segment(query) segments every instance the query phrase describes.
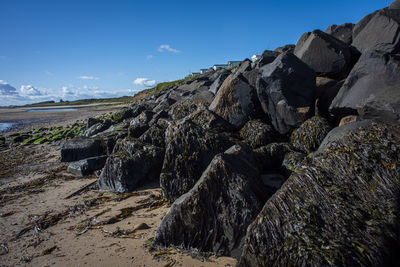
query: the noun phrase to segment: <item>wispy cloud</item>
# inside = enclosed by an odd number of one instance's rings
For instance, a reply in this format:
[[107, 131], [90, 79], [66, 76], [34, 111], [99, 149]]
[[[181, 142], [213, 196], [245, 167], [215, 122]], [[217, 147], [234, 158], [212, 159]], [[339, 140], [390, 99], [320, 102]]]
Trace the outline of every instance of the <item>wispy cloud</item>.
[[157, 83], [156, 82], [155, 80], [150, 80], [147, 78], [137, 78], [137, 80], [136, 78], [134, 82], [133, 80], [133, 84], [135, 85], [149, 87], [153, 86]]
[[84, 80], [97, 80], [100, 78], [93, 76], [80, 76], [79, 79]]
[[162, 52], [166, 51], [174, 53], [179, 53], [180, 51], [171, 47], [170, 45], [166, 44], [162, 45], [160, 45], [158, 49], [159, 52]]
[[152, 55], [147, 55], [146, 58], [149, 59], [153, 59], [155, 57]]

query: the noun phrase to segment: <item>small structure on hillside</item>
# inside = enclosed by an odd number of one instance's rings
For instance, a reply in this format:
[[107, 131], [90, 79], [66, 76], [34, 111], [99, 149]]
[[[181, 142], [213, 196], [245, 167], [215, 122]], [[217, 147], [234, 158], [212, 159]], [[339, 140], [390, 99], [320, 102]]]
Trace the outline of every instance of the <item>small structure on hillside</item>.
[[252, 61], [255, 61], [261, 58], [261, 55], [254, 54], [251, 58]]
[[216, 70], [224, 68], [226, 69], [229, 68], [228, 64], [216, 64], [212, 67], [215, 71]]
[[209, 69], [200, 69], [200, 74], [205, 74], [208, 70]]

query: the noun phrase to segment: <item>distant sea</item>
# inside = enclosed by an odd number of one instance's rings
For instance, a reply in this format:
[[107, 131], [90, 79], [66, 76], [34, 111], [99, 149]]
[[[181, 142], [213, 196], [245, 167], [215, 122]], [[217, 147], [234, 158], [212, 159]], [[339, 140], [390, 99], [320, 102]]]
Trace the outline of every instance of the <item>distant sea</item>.
[[14, 123], [0, 123], [0, 132], [4, 131], [10, 128], [14, 125], [16, 124]]

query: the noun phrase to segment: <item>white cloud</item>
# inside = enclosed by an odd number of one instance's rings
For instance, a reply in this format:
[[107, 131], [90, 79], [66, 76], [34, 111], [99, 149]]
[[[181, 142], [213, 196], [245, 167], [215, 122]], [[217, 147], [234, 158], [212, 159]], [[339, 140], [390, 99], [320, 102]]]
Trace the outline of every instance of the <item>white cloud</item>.
[[20, 87], [21, 95], [32, 96], [38, 96], [43, 95], [40, 91], [40, 90], [31, 85], [23, 85]]
[[84, 80], [97, 80], [100, 78], [93, 76], [80, 76], [79, 79]]
[[133, 80], [133, 84], [140, 86], [151, 87], [155, 85], [156, 83], [156, 81], [154, 80], [150, 80], [147, 78], [137, 78], [134, 82]]
[[151, 59], [155, 57], [152, 55], [147, 55], [146, 57], [147, 59]]
[[18, 93], [15, 87], [12, 86], [6, 82], [2, 80], [0, 80], [0, 95], [3, 96], [11, 96], [18, 95]]
[[160, 45], [158, 49], [159, 53], [160, 52], [166, 51], [174, 53], [179, 53], [180, 51], [171, 47], [170, 45], [166, 44], [162, 45]]

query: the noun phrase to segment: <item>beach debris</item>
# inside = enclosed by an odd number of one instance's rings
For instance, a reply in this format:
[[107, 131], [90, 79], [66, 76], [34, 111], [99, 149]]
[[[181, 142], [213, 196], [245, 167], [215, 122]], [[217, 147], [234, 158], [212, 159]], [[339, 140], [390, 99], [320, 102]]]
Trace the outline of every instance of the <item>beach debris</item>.
[[12, 211], [11, 212], [3, 213], [0, 212], [0, 217], [2, 217], [2, 218], [10, 216], [18, 212]]
[[4, 255], [8, 253], [9, 251], [8, 245], [6, 243], [2, 243], [0, 246], [0, 255]]
[[57, 246], [53, 246], [53, 247], [48, 248], [41, 252], [43, 253], [41, 254], [42, 256], [51, 254], [54, 250], [58, 249], [58, 248]]
[[137, 225], [136, 225], [133, 230], [133, 231], [144, 230], [146, 230], [152, 228], [145, 223], [141, 223]]
[[82, 193], [87, 191], [91, 189], [94, 189], [95, 184], [96, 186], [97, 180], [94, 181], [82, 187], [76, 191], [70, 194], [63, 199], [69, 199], [75, 196], [82, 194]]

